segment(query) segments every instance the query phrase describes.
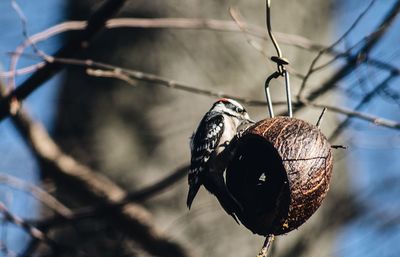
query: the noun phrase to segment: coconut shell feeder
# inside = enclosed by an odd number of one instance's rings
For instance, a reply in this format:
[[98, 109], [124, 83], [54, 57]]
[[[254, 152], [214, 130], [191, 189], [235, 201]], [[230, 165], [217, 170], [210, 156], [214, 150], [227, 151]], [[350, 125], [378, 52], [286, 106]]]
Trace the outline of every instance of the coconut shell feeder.
[[226, 181], [229, 191], [243, 207], [243, 212], [237, 215], [242, 224], [254, 233], [262, 235], [281, 235], [299, 227], [318, 209], [328, 190], [332, 169], [332, 154], [330, 145], [325, 137], [317, 127], [299, 119], [287, 117], [276, 117], [269, 119], [261, 120], [246, 130], [238, 141], [236, 152], [226, 172]]

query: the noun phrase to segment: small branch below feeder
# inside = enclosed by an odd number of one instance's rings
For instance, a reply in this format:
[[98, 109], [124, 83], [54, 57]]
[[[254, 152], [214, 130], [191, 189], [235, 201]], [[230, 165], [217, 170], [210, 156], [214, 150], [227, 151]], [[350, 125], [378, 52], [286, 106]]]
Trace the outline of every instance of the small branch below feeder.
[[274, 240], [275, 236], [272, 234], [268, 235], [267, 235], [262, 248], [257, 256], [258, 257], [267, 257], [268, 255], [269, 250]]

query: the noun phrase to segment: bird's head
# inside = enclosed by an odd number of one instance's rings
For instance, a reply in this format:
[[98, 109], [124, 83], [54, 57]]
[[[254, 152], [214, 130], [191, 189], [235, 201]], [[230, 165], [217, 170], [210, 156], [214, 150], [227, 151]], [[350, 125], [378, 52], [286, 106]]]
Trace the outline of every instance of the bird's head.
[[213, 105], [210, 111], [214, 111], [221, 112], [226, 114], [237, 118], [241, 120], [246, 120], [250, 122], [255, 123], [250, 118], [247, 112], [243, 106], [235, 100], [227, 98], [219, 98]]

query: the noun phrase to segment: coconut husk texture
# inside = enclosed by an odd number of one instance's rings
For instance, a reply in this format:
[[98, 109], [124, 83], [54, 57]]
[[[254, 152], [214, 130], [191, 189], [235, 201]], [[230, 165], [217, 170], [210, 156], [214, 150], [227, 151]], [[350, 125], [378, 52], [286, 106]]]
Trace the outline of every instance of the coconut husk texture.
[[299, 119], [286, 117], [276, 117], [269, 119], [264, 119], [247, 129], [239, 139], [235, 155], [226, 172], [226, 182], [229, 190], [242, 206], [244, 210], [237, 215], [242, 224], [254, 233], [262, 235], [272, 234], [277, 235], [284, 234], [296, 229], [311, 217], [321, 204], [328, 190], [333, 166], [331, 147], [323, 133], [315, 126]]

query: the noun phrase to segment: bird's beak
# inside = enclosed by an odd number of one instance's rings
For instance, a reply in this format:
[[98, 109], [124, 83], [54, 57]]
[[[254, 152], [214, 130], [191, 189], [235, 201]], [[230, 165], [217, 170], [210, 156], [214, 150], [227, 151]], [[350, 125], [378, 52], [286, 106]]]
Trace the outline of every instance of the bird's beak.
[[251, 119], [250, 119], [249, 115], [246, 113], [243, 118], [248, 122], [251, 123], [253, 123], [254, 125], [255, 121]]

